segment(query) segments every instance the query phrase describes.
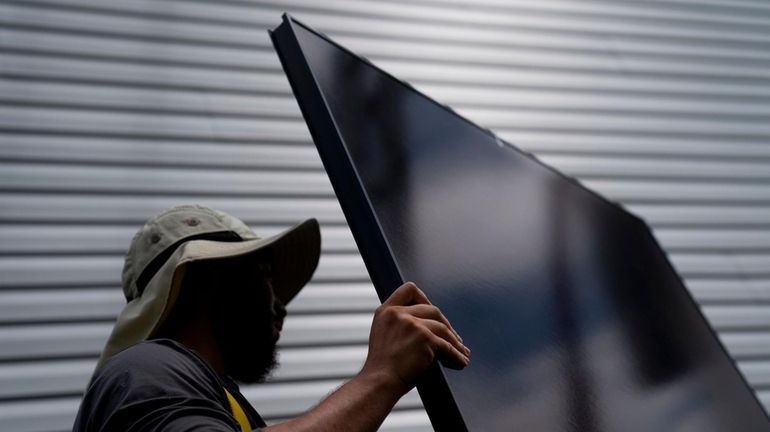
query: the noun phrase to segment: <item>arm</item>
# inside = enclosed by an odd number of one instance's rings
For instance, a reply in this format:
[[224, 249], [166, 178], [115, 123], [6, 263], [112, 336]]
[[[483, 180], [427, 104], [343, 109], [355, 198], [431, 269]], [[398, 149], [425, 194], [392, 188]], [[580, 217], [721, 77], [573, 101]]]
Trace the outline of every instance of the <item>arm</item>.
[[273, 432], [334, 431], [344, 430], [356, 432], [375, 431], [399, 399], [414, 386], [417, 379], [435, 359], [441, 360], [446, 366], [456, 369], [461, 369], [468, 365], [470, 350], [463, 345], [462, 340], [439, 310], [429, 302], [424, 293], [413, 283], [407, 282], [397, 289], [375, 312], [370, 335], [368, 356], [361, 371], [354, 377], [305, 414], [289, 421], [268, 427], [265, 431]]

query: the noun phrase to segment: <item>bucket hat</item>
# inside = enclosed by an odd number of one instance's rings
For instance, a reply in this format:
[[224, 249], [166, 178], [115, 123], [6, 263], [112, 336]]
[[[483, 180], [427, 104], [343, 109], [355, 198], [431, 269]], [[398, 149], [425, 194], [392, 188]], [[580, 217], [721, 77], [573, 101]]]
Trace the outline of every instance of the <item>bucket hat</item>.
[[177, 299], [185, 272], [189, 264], [198, 261], [238, 257], [269, 250], [273, 273], [272, 283], [276, 297], [285, 304], [289, 303], [313, 275], [320, 257], [320, 231], [318, 222], [315, 218], [308, 219], [276, 235], [260, 238], [242, 221], [223, 212], [197, 204], [175, 206], [150, 219], [134, 236], [126, 256], [122, 276], [122, 285], [127, 304], [120, 313], [100, 357], [99, 364], [118, 352], [151, 337], [167, 317]]

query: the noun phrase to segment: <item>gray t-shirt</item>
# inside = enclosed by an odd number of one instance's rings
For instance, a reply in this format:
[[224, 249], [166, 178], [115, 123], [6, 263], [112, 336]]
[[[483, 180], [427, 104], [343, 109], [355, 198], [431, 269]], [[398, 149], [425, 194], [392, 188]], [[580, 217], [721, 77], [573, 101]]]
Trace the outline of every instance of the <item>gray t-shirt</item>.
[[227, 377], [219, 375], [196, 353], [183, 345], [168, 339], [158, 339], [139, 343], [113, 356], [95, 371], [82, 402], [73, 427], [73, 432], [152, 431], [176, 432], [199, 431], [229, 432], [242, 430], [230, 411], [230, 404], [224, 388], [237, 400], [250, 422], [252, 429], [256, 431], [265, 426], [264, 421], [239, 391], [237, 384]]

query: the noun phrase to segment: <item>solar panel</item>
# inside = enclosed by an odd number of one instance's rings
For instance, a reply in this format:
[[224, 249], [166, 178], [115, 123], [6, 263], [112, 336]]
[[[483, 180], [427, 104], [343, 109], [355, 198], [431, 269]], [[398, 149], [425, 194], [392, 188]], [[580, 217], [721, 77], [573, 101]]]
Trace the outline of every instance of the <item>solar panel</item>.
[[471, 366], [459, 372], [435, 364], [418, 386], [434, 429], [442, 431], [767, 431], [770, 427], [766, 414], [694, 302], [644, 221], [468, 120], [286, 14], [282, 23], [270, 34], [380, 298], [385, 299], [403, 281], [412, 280], [439, 306], [472, 350]]

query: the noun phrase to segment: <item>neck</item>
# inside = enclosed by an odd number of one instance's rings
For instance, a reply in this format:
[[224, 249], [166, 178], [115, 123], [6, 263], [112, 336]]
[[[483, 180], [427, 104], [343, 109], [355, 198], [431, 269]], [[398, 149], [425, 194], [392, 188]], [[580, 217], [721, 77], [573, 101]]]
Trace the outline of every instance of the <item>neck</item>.
[[188, 321], [187, 324], [174, 339], [178, 342], [194, 350], [217, 372], [222, 375], [225, 374], [225, 370], [224, 361], [220, 350], [212, 331], [211, 320], [209, 315], [204, 313]]

